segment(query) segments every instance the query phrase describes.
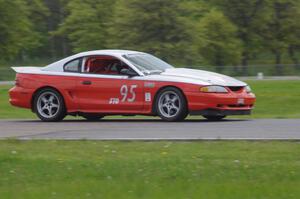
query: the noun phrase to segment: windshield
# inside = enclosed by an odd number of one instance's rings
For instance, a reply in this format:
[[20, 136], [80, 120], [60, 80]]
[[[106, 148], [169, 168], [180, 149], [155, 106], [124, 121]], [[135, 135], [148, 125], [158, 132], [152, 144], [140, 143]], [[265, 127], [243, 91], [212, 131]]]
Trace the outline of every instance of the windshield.
[[163, 72], [167, 69], [169, 68], [173, 68], [174, 67], [165, 62], [149, 54], [130, 54], [128, 55], [124, 55], [123, 57], [127, 59], [129, 61], [142, 72], [147, 75], [148, 74], [159, 73]]

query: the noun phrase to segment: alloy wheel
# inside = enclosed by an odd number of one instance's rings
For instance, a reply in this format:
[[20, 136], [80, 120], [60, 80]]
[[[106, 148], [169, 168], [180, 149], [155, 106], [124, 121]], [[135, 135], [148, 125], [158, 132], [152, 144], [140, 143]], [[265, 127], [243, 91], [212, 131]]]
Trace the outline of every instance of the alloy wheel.
[[55, 93], [51, 92], [43, 92], [39, 97], [37, 103], [37, 109], [40, 115], [46, 118], [52, 118], [56, 116], [58, 114], [60, 106], [60, 102], [58, 97]]

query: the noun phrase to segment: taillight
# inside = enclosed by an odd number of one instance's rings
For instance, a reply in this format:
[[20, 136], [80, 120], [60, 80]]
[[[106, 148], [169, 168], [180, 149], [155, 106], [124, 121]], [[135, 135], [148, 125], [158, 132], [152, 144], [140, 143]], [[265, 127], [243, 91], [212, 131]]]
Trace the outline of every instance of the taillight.
[[15, 86], [20, 86], [20, 81], [17, 77], [15, 80]]

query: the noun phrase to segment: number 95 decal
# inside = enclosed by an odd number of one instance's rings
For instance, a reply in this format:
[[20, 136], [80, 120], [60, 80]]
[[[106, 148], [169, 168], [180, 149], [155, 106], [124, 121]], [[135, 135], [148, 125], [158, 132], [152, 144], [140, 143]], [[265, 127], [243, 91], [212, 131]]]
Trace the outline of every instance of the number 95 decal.
[[122, 97], [122, 100], [120, 101], [124, 102], [126, 101], [130, 102], [134, 102], [136, 97], [135, 89], [137, 88], [137, 85], [131, 85], [128, 89], [128, 86], [127, 85], [123, 85], [120, 89], [120, 93]]

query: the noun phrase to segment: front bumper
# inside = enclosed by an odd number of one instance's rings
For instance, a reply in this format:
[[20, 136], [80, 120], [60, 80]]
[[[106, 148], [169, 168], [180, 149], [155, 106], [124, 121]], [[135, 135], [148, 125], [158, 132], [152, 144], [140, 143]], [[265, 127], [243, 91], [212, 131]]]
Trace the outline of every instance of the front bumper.
[[237, 92], [231, 92], [223, 94], [221, 93], [215, 94], [217, 93], [194, 93], [196, 92], [187, 94], [189, 113], [192, 115], [223, 115], [221, 116], [228, 115], [247, 115], [251, 114], [251, 110], [253, 109], [256, 98], [253, 93], [241, 92], [235, 93]]

